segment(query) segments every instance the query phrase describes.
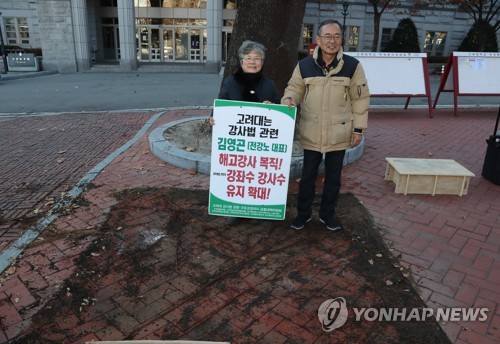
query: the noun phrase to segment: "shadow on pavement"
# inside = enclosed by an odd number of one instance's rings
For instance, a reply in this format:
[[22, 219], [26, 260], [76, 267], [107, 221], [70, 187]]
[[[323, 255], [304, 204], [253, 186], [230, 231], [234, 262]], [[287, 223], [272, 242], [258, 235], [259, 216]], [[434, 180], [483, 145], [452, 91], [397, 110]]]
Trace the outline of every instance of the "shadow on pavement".
[[[75, 243], [92, 240], [92, 244], [77, 259], [77, 270], [67, 279], [58, 296], [52, 299], [32, 317], [32, 324], [15, 343], [81, 343], [86, 340], [149, 339], [181, 339], [223, 341], [235, 343], [449, 343], [447, 336], [433, 318], [422, 321], [380, 321], [356, 320], [353, 308], [426, 308], [413, 285], [409, 273], [400, 266], [385, 246], [368, 212], [352, 194], [342, 194], [337, 213], [345, 229], [339, 232], [328, 232], [316, 217], [302, 232], [293, 231], [286, 221], [244, 220], [229, 228], [225, 218], [207, 215], [208, 191], [170, 188], [129, 188], [113, 196], [118, 200], [102, 227], [92, 231], [72, 232], [66, 237]], [[325, 300], [345, 297], [349, 313], [346, 324], [332, 332], [324, 331], [318, 319], [318, 308]], [[43, 245], [66, 235], [56, 229], [45, 235]], [[292, 189], [286, 218], [293, 218], [295, 194]]]

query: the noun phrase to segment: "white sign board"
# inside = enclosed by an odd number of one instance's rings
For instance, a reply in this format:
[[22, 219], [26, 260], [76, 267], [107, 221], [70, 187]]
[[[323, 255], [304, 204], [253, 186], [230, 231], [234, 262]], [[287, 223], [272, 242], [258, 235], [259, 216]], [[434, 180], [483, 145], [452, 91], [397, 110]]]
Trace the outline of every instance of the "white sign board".
[[412, 97], [426, 97], [428, 102], [429, 116], [432, 117], [432, 103], [429, 77], [427, 67], [427, 55], [424, 53], [413, 53], [391, 52], [384, 53], [370, 52], [348, 52], [344, 54], [354, 57], [359, 60], [365, 72], [367, 78], [370, 91], [372, 97], [407, 97], [405, 108], [407, 108]]
[[286, 106], [282, 105], [220, 100], [215, 100], [213, 115], [215, 123], [212, 134], [211, 168], [210, 177], [209, 214], [227, 216], [281, 220], [285, 219], [286, 205], [296, 113], [296, 107], [290, 109]]
[[435, 98], [433, 107], [436, 107], [441, 92], [453, 92], [454, 102], [454, 109], [455, 115], [457, 115], [458, 101], [458, 96], [470, 96], [474, 95], [481, 96], [496, 96], [500, 95], [500, 53], [491, 52], [487, 53], [479, 52], [452, 52], [447, 63]]
[[500, 53], [477, 53], [453, 52], [453, 56], [457, 57], [458, 75], [458, 85], [459, 87], [458, 94], [499, 95], [500, 93]]
[[354, 57], [359, 60], [363, 67], [368, 81], [370, 92], [373, 96], [382, 95], [397, 95], [404, 96], [427, 95], [425, 75], [425, 66], [422, 60], [428, 56], [424, 53], [386, 53], [362, 52], [356, 53], [348, 52], [344, 54]]

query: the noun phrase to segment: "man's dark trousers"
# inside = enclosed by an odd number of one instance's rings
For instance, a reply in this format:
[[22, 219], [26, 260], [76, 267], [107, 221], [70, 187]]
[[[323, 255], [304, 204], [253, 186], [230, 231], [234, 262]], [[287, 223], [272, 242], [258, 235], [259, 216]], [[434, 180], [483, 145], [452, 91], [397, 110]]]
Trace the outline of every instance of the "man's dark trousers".
[[[320, 218], [325, 219], [334, 214], [341, 187], [341, 175], [345, 151], [344, 150], [325, 153], [325, 178], [321, 203], [319, 213]], [[299, 185], [299, 192], [297, 206], [298, 216], [308, 219], [312, 213], [311, 206], [315, 196], [316, 178], [317, 180], [319, 166], [323, 158], [323, 153], [309, 150], [304, 150], [302, 176]]]

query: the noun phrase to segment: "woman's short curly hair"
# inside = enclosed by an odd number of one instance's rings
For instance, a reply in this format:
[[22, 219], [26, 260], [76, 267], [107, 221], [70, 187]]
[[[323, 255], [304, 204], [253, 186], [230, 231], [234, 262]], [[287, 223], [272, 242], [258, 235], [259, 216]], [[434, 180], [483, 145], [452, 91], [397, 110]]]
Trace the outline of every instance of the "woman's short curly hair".
[[266, 48], [260, 43], [249, 40], [245, 40], [241, 45], [239, 49], [238, 50], [238, 54], [240, 61], [242, 60], [244, 56], [252, 52], [259, 54], [262, 60], [262, 62], [265, 58], [265, 56]]

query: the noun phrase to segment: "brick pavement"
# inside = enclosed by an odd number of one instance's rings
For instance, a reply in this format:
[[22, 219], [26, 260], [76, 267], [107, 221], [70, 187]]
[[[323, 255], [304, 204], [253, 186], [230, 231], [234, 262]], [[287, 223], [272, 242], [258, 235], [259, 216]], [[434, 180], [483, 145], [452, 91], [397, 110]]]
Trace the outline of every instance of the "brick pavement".
[[[30, 315], [35, 314], [45, 306], [45, 302], [58, 293], [65, 280], [73, 274], [76, 268], [76, 259], [92, 242], [93, 236], [88, 236], [81, 240], [77, 238], [67, 241], [63, 240], [25, 250], [18, 265], [6, 270], [1, 279], [0, 298], [3, 330], [0, 334], [0, 342], [4, 342], [18, 335], [31, 324]], [[84, 197], [90, 204], [82, 212], [76, 211], [73, 215], [59, 217], [43, 234], [50, 235], [52, 228], [68, 233], [85, 229], [83, 235], [89, 235], [104, 222], [110, 209], [116, 202], [112, 192], [128, 187], [168, 185], [208, 189], [208, 177], [200, 175], [190, 174], [174, 167], [171, 171], [165, 163], [156, 160], [149, 152], [149, 145], [146, 135], [135, 149], [119, 156], [113, 162], [113, 168], [106, 168], [92, 183], [100, 184], [100, 177], [105, 181], [98, 189], [93, 189], [91, 184]], [[118, 113], [104, 117], [101, 113], [81, 115], [81, 121], [89, 120], [89, 116], [94, 116], [92, 129], [87, 137], [96, 138], [91, 144], [96, 146], [96, 152], [91, 154], [90, 146], [80, 161], [72, 161], [80, 167], [73, 175], [60, 172], [61, 180], [70, 179], [75, 183], [90, 169], [130, 137], [153, 115], [149, 112], [124, 114]], [[34, 122], [50, 124], [50, 128], [60, 128], [60, 133], [65, 134], [71, 119], [63, 116], [42, 117]], [[44, 156], [59, 156], [59, 150], [70, 150], [66, 144], [61, 147], [55, 146], [29, 159], [34, 160], [39, 157], [34, 166], [46, 166]], [[20, 230], [12, 230], [12, 223], [6, 222], [4, 228], [14, 234], [8, 236], [9, 242], [18, 238]], [[200, 113], [195, 110], [167, 116], [173, 120]], [[12, 158], [8, 175], [15, 182], [15, 164], [20, 161]], [[10, 130], [14, 130], [21, 124], [28, 129], [35, 128], [32, 124], [18, 123], [21, 119], [15, 119]], [[91, 141], [72, 146], [72, 150], [88, 146]], [[74, 127], [73, 135], [77, 136], [83, 125]], [[107, 131], [118, 133], [108, 139], [104, 137]], [[67, 187], [61, 190], [54, 189], [53, 193], [57, 195], [59, 191], [67, 191]], [[24, 224], [19, 227], [25, 230], [28, 225]], [[49, 167], [54, 166], [54, 161], [50, 161]], [[126, 130], [119, 128], [121, 122]], [[45, 239], [41, 236], [36, 243]], [[37, 178], [43, 178], [43, 171]], [[71, 137], [65, 142], [72, 142]], [[72, 207], [78, 210], [79, 205]], [[78, 240], [77, 245], [72, 240]], [[24, 300], [19, 303], [14, 300]], [[11, 119], [3, 121], [8, 123]]]
[[96, 113], [64, 114], [40, 116], [35, 115], [4, 117], [0, 118], [0, 154], [2, 161], [0, 172], [1, 183], [0, 188], [0, 250], [9, 246], [42, 213], [48, 209], [62, 194], [70, 189], [95, 165], [133, 136], [151, 116], [151, 112], [115, 113]]
[[[453, 117], [452, 110], [437, 110], [434, 119], [428, 119], [424, 110], [389, 110], [371, 110], [366, 152], [361, 160], [345, 168], [343, 191], [352, 191], [364, 204], [377, 222], [384, 227], [383, 236], [403, 265], [409, 267], [425, 301], [432, 307], [488, 307], [490, 311], [487, 322], [451, 323], [442, 324], [453, 343], [494, 343], [500, 341], [498, 279], [500, 188], [484, 180], [480, 175], [486, 145], [484, 140], [491, 134], [496, 110], [492, 109], [461, 110], [458, 117]], [[98, 187], [89, 189], [85, 194], [86, 206], [77, 209], [73, 214], [59, 218], [54, 224], [54, 236], [59, 230], [68, 233], [87, 230], [86, 236], [72, 241], [55, 240], [43, 245], [42, 237], [36, 246], [27, 249], [17, 264], [2, 277], [0, 314], [4, 314], [0, 342], [15, 337], [31, 324], [30, 316], [44, 307], [43, 301], [57, 293], [65, 281], [76, 270], [76, 258], [92, 244], [92, 232], [104, 222], [110, 209], [117, 202], [112, 193], [120, 189], [141, 186], [175, 186], [194, 189], [208, 189], [208, 177], [194, 174], [167, 165], [155, 159], [149, 152], [147, 139], [143, 139], [117, 159], [92, 182]], [[394, 193], [394, 184], [383, 180], [386, 156], [454, 159], [477, 175], [471, 181], [468, 196], [449, 196], [403, 195]], [[284, 314], [290, 314], [291, 308], [266, 314], [261, 326], [274, 327], [255, 329], [267, 333], [271, 342], [293, 341], [292, 333], [298, 335], [297, 325], [280, 322]], [[120, 330], [114, 328], [104, 328], [92, 323], [96, 333], [85, 339], [118, 338]], [[157, 125], [185, 117], [198, 116], [204, 111], [194, 110], [174, 112], [162, 117]], [[159, 319], [144, 329], [146, 335], [165, 325], [165, 320]], [[185, 281], [178, 281], [177, 290], [189, 288]], [[211, 324], [221, 324], [223, 316], [214, 316]], [[103, 313], [111, 305], [101, 304]], [[294, 338], [300, 343], [309, 340]], [[68, 326], [75, 325], [69, 317]], [[327, 336], [317, 342], [329, 341]]]
[[[430, 307], [487, 307], [491, 310], [487, 322], [446, 323], [442, 325], [454, 343], [494, 343], [500, 340], [499, 278], [500, 216], [500, 187], [480, 177], [486, 149], [485, 140], [493, 133], [496, 109], [460, 109], [456, 118], [451, 110], [439, 109], [432, 120], [426, 118], [420, 111], [374, 110], [370, 112], [370, 128], [367, 134], [367, 145], [363, 158], [358, 162], [346, 167], [344, 175], [353, 191], [374, 217], [376, 222], [385, 227], [383, 234], [385, 240], [398, 256], [402, 264], [410, 268], [423, 298]], [[382, 180], [386, 166], [384, 157], [438, 158], [455, 160], [475, 174], [470, 183], [467, 195], [461, 197], [446, 195], [403, 195], [394, 193], [394, 183]]]

